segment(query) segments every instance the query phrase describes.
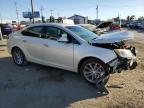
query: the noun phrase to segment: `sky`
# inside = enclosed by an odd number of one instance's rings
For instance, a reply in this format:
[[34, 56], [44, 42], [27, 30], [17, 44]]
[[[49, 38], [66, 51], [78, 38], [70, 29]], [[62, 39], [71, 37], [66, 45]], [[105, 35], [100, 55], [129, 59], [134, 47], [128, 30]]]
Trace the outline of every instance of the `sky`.
[[[102, 20], [105, 20], [113, 18], [118, 16], [118, 15], [122, 18], [127, 19], [125, 18], [129, 15], [136, 15], [137, 19], [140, 16], [144, 16], [144, 0], [33, 0], [34, 6], [34, 10], [36, 11], [40, 11], [40, 10], [43, 6], [43, 13], [46, 18], [50, 18], [49, 17], [51, 14], [50, 10], [53, 10], [53, 15], [54, 17], [63, 16], [69, 17], [74, 15], [75, 14], [76, 14], [87, 17], [87, 15], [89, 19], [96, 19], [96, 5], [100, 6], [99, 7], [99, 14], [98, 18]], [[17, 20], [15, 2], [17, 3], [17, 6], [20, 20], [27, 20], [22, 17], [22, 12], [29, 11], [31, 11], [31, 6], [30, 1], [32, 0], [0, 0], [0, 20], [4, 21], [8, 21]]]

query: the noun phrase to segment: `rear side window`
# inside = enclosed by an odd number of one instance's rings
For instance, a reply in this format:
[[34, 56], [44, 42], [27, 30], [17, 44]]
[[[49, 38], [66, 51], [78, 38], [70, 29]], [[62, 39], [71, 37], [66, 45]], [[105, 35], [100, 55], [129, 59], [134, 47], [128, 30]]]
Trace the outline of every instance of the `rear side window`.
[[36, 27], [32, 27], [28, 28], [21, 32], [24, 36], [28, 36], [32, 37], [43, 38], [43, 26], [34, 26]]

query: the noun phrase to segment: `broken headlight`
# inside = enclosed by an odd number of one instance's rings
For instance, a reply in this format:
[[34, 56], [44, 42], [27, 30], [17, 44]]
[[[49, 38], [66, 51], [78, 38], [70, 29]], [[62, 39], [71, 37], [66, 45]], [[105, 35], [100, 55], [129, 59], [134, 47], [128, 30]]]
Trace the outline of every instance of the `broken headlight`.
[[114, 50], [117, 55], [123, 58], [131, 59], [135, 58], [135, 57], [130, 50], [124, 49], [116, 49]]

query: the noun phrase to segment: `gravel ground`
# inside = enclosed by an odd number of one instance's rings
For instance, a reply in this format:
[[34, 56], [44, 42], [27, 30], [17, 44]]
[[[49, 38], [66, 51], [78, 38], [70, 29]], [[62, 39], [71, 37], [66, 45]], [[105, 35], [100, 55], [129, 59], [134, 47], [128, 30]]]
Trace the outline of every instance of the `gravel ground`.
[[137, 48], [138, 52], [138, 65], [137, 69], [130, 71], [124, 71], [119, 74], [112, 74], [110, 79], [108, 83], [105, 88], [101, 89], [97, 89], [97, 88], [85, 82], [78, 74], [62, 70], [35, 64], [31, 64], [27, 66], [23, 67], [19, 67], [15, 65], [12, 61], [11, 57], [8, 53], [6, 47], [6, 40], [0, 41], [0, 108], [144, 108], [144, 50], [144, 32], [136, 31], [131, 31], [134, 33], [135, 37], [133, 44]]

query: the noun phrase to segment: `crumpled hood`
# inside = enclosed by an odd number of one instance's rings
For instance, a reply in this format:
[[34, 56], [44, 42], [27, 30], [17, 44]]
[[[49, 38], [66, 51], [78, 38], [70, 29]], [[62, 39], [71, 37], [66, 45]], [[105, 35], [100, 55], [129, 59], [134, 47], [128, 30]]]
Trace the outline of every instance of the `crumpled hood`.
[[133, 33], [126, 31], [116, 31], [118, 32], [113, 32], [106, 34], [104, 34], [97, 38], [91, 41], [93, 42], [90, 43], [97, 43], [101, 44], [108, 43], [113, 43], [122, 41], [127, 40], [133, 39], [134, 37]]

